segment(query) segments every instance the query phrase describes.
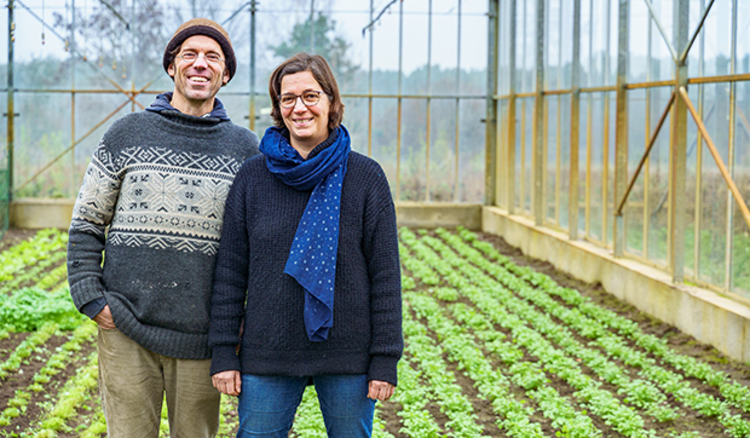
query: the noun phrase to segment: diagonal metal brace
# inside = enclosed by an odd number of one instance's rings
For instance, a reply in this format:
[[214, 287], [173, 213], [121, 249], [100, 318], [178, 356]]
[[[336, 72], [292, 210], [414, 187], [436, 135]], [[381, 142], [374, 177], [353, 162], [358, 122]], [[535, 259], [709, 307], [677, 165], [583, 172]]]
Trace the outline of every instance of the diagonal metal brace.
[[675, 92], [673, 91], [656, 127], [654, 132], [650, 138], [649, 143], [635, 171], [621, 200], [618, 205], [615, 215], [618, 216], [622, 216], [622, 211], [626, 202], [644, 165], [655, 143], [657, 137], [675, 100], [676, 96]]
[[676, 63], [678, 60], [677, 53], [672, 45], [669, 40], [656, 14], [652, 4], [650, 0], [644, 0], [648, 7], [650, 13], [656, 24], [658, 29], [672, 56], [672, 58]]
[[55, 163], [71, 151], [80, 143], [111, 118], [115, 115], [131, 101], [127, 100], [118, 107], [85, 134], [48, 163], [25, 182], [19, 186], [13, 189], [14, 194], [30, 183], [47, 170]]
[[679, 87], [679, 92], [682, 98], [685, 102], [696, 124], [701, 135], [704, 139], [706, 144], [730, 191], [749, 228], [750, 226], [750, 212], [740, 192], [728, 171], [706, 128], [691, 101], [684, 87]]
[[132, 94], [128, 93], [127, 96], [129, 100], [123, 103], [80, 138], [48, 163], [41, 169], [19, 187], [14, 189], [14, 193], [18, 191], [35, 179], [65, 155], [72, 150], [80, 143], [108, 120], [116, 114], [130, 102], [134, 102], [139, 105], [143, 109], [144, 107], [134, 99], [141, 94], [155, 82], [155, 80], [147, 84], [140, 90]]
[[685, 48], [679, 58], [678, 64], [682, 65], [685, 61], [688, 55], [690, 50], [701, 30], [703, 26], [709, 12], [715, 1], [716, 0], [711, 0], [703, 13], [702, 17], [690, 41]]

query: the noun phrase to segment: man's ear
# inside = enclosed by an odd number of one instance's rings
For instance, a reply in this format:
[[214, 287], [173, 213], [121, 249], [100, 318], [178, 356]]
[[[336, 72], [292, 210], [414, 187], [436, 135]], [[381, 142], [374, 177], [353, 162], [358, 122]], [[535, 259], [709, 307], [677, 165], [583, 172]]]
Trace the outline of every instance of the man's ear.
[[175, 73], [174, 62], [173, 62], [168, 66], [167, 71], [168, 75], [173, 78], [174, 78]]
[[228, 81], [229, 81], [230, 77], [229, 73], [227, 69], [225, 69], [223, 73], [223, 86], [227, 85]]

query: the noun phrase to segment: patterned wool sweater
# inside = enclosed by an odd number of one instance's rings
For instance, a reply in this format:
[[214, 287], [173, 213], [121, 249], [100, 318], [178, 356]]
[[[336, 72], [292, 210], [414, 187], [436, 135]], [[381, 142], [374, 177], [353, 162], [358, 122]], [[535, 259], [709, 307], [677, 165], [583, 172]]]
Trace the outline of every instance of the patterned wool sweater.
[[[69, 233], [68, 256], [68, 272], [71, 295], [78, 310], [103, 296], [109, 304], [116, 328], [148, 350], [167, 356], [188, 359], [205, 359], [211, 357], [207, 342], [211, 291], [215, 263], [224, 216], [224, 204], [235, 175], [247, 158], [258, 154], [258, 137], [248, 129], [211, 117], [199, 118], [175, 111], [151, 112], [146, 111], [128, 115], [114, 123], [101, 140], [88, 167], [75, 205]], [[102, 251], [107, 253], [102, 266]]]
[[[369, 379], [397, 383], [396, 365], [403, 351], [401, 320], [401, 284], [395, 211], [388, 183], [381, 167], [374, 160], [351, 151], [341, 194], [339, 243], [335, 279], [333, 325], [325, 342], [311, 342], [306, 333], [304, 321], [304, 289], [290, 276], [283, 273], [296, 230], [312, 191], [299, 191], [286, 185], [267, 170], [264, 157], [259, 156], [247, 161], [238, 174], [229, 196], [217, 267], [212, 303], [212, 317], [209, 342], [213, 349], [212, 374], [227, 370], [239, 370], [243, 373], [266, 375], [309, 376], [324, 374], [367, 374]], [[244, 331], [240, 340], [239, 327], [244, 317]], [[241, 343], [239, 357], [235, 352], [235, 346]], [[325, 143], [316, 148], [311, 155], [318, 153]]]

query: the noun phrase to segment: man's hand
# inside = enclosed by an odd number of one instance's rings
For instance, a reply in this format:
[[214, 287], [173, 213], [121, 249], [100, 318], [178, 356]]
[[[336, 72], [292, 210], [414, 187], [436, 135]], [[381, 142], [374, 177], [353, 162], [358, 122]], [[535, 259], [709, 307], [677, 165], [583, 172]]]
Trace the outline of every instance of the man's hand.
[[212, 378], [213, 386], [218, 389], [221, 393], [232, 396], [238, 396], [241, 391], [241, 376], [239, 371], [235, 370], [228, 370], [213, 375]]
[[106, 330], [110, 330], [116, 328], [111, 314], [109, 305], [105, 305], [105, 306], [93, 319], [102, 329]]
[[381, 381], [373, 380], [369, 382], [369, 387], [368, 398], [383, 401], [387, 401], [393, 394], [395, 389], [394, 385], [387, 382]]

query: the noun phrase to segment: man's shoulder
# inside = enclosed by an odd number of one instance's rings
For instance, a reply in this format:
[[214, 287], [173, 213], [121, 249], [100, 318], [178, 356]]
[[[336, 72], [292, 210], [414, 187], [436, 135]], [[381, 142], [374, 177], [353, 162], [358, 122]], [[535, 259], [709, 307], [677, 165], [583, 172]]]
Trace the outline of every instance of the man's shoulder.
[[115, 133], [126, 130], [142, 128], [143, 124], [152, 122], [148, 121], [149, 117], [158, 116], [157, 114], [145, 111], [136, 112], [130, 113], [116, 120], [107, 131], [110, 133]]
[[245, 127], [237, 125], [230, 121], [231, 122], [221, 122], [226, 124], [226, 129], [230, 130], [229, 138], [231, 139], [230, 143], [235, 147], [240, 149], [243, 158], [251, 158], [259, 154], [259, 143], [260, 141], [257, 135], [252, 131]]
[[257, 134], [253, 131], [243, 126], [238, 125], [233, 122], [229, 121], [230, 122], [221, 122], [226, 124], [227, 128], [231, 131], [232, 135], [242, 139], [247, 142], [256, 146], [256, 148], [259, 143], [259, 138]]
[[128, 114], [114, 121], [104, 134], [101, 143], [111, 148], [117, 149], [119, 145], [129, 144], [140, 135], [147, 135], [147, 133], [152, 131], [151, 126], [153, 122], [149, 121], [149, 117], [154, 116], [147, 111], [141, 111]]

